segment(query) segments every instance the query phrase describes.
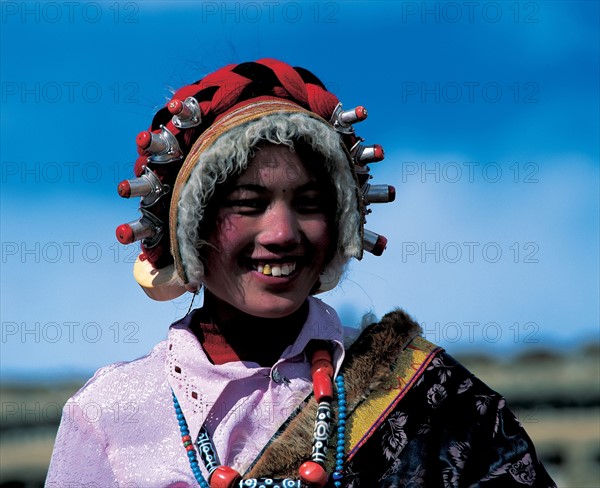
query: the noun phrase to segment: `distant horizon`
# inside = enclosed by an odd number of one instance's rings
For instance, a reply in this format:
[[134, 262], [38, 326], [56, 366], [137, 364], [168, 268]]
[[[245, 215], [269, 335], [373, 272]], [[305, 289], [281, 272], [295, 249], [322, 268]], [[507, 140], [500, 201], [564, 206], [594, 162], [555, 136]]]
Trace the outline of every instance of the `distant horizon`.
[[[473, 360], [484, 358], [499, 364], [521, 360], [538, 355], [548, 353], [560, 358], [569, 358], [592, 348], [595, 352], [600, 352], [600, 339], [591, 339], [587, 341], [577, 342], [566, 346], [557, 344], [553, 345], [546, 344], [538, 347], [534, 344], [527, 346], [523, 346], [519, 349], [508, 352], [494, 349], [490, 349], [483, 351], [477, 349], [474, 345], [467, 348], [459, 348], [453, 349], [449, 347], [445, 348], [450, 354], [460, 360]], [[63, 367], [57, 367], [39, 371], [15, 370], [4, 368], [0, 374], [1, 385], [5, 388], [12, 388], [20, 386], [62, 384], [62, 385], [82, 383], [92, 378], [97, 370], [86, 370], [82, 369], [77, 371]], [[22, 383], [19, 386], [16, 382]]]

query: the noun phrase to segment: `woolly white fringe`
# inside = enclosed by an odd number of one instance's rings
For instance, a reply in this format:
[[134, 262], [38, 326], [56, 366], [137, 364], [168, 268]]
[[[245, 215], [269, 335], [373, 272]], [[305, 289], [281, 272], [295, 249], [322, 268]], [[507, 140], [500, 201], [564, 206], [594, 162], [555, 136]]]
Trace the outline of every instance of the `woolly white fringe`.
[[321, 277], [321, 292], [336, 286], [349, 259], [360, 256], [362, 247], [360, 232], [361, 219], [356, 198], [356, 184], [338, 133], [322, 122], [303, 113], [285, 114], [275, 113], [236, 127], [224, 134], [205, 152], [201, 153], [199, 159], [182, 191], [178, 205], [177, 237], [184, 271], [190, 284], [200, 288], [204, 271], [198, 252], [208, 244], [199, 238], [199, 224], [203, 220], [205, 209], [215, 190], [216, 185], [221, 184], [232, 174], [238, 174], [245, 170], [256, 146], [263, 141], [293, 147], [293, 139], [302, 139], [317, 153], [323, 155], [323, 162], [336, 187], [337, 199], [336, 222], [338, 226], [338, 250]]

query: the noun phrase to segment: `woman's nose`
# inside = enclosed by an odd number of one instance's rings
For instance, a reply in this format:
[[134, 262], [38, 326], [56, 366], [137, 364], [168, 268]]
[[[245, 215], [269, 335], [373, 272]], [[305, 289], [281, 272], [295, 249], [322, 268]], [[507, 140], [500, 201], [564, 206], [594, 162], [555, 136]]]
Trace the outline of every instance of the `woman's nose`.
[[300, 225], [297, 214], [290, 205], [284, 202], [275, 202], [268, 208], [263, 217], [262, 221], [263, 225], [259, 237], [259, 243], [264, 246], [271, 246], [288, 247], [298, 245], [301, 241]]

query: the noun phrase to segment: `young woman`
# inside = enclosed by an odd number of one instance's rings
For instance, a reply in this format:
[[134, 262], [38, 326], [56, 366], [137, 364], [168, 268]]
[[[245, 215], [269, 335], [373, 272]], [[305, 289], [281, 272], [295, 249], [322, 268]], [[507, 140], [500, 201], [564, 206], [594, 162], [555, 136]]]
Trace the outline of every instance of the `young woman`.
[[[367, 117], [362, 107], [347, 111], [311, 72], [270, 59], [226, 67], [179, 91], [137, 138], [140, 156], [134, 170], [139, 178], [119, 184], [121, 196], [141, 196], [141, 219], [116, 229], [120, 242], [142, 241], [142, 252], [133, 273], [149, 296], [160, 301], [203, 289], [204, 305], [170, 326], [168, 337], [143, 358], [102, 368], [65, 406], [46, 486], [157, 487], [372, 487], [553, 486], [530, 441], [502, 399], [439, 348], [420, 337], [420, 328], [403, 311], [392, 311], [348, 346], [336, 312], [312, 295], [336, 286], [350, 257], [361, 258], [364, 250], [381, 255], [386, 239], [363, 228], [367, 204], [394, 200], [393, 187], [369, 184], [368, 163], [384, 157], [380, 146], [364, 146], [351, 125]], [[90, 419], [90, 405], [100, 414]]]

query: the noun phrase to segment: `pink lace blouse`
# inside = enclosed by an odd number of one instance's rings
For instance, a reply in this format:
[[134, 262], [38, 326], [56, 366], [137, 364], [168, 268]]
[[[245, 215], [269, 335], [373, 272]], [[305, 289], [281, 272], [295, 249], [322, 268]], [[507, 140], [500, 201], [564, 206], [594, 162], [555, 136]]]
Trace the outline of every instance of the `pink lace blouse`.
[[221, 365], [211, 364], [195, 335], [189, 330], [190, 315], [171, 325], [167, 340], [161, 342], [146, 356], [130, 362], [115, 363], [101, 369], [65, 404], [46, 483], [47, 488], [81, 487], [92, 488], [124, 488], [161, 487], [180, 488], [197, 486], [184, 449], [173, 405], [171, 391], [175, 392], [187, 421], [191, 436], [195, 440], [202, 425], [206, 425], [212, 437], [221, 462], [244, 474], [266, 444], [292, 412], [311, 391], [310, 366], [303, 351], [311, 339], [329, 340], [334, 343], [334, 363], [337, 374], [344, 356], [342, 327], [336, 312], [318, 299], [310, 297], [308, 318], [295, 342], [287, 348], [273, 367], [263, 367], [251, 362], [232, 362]]

